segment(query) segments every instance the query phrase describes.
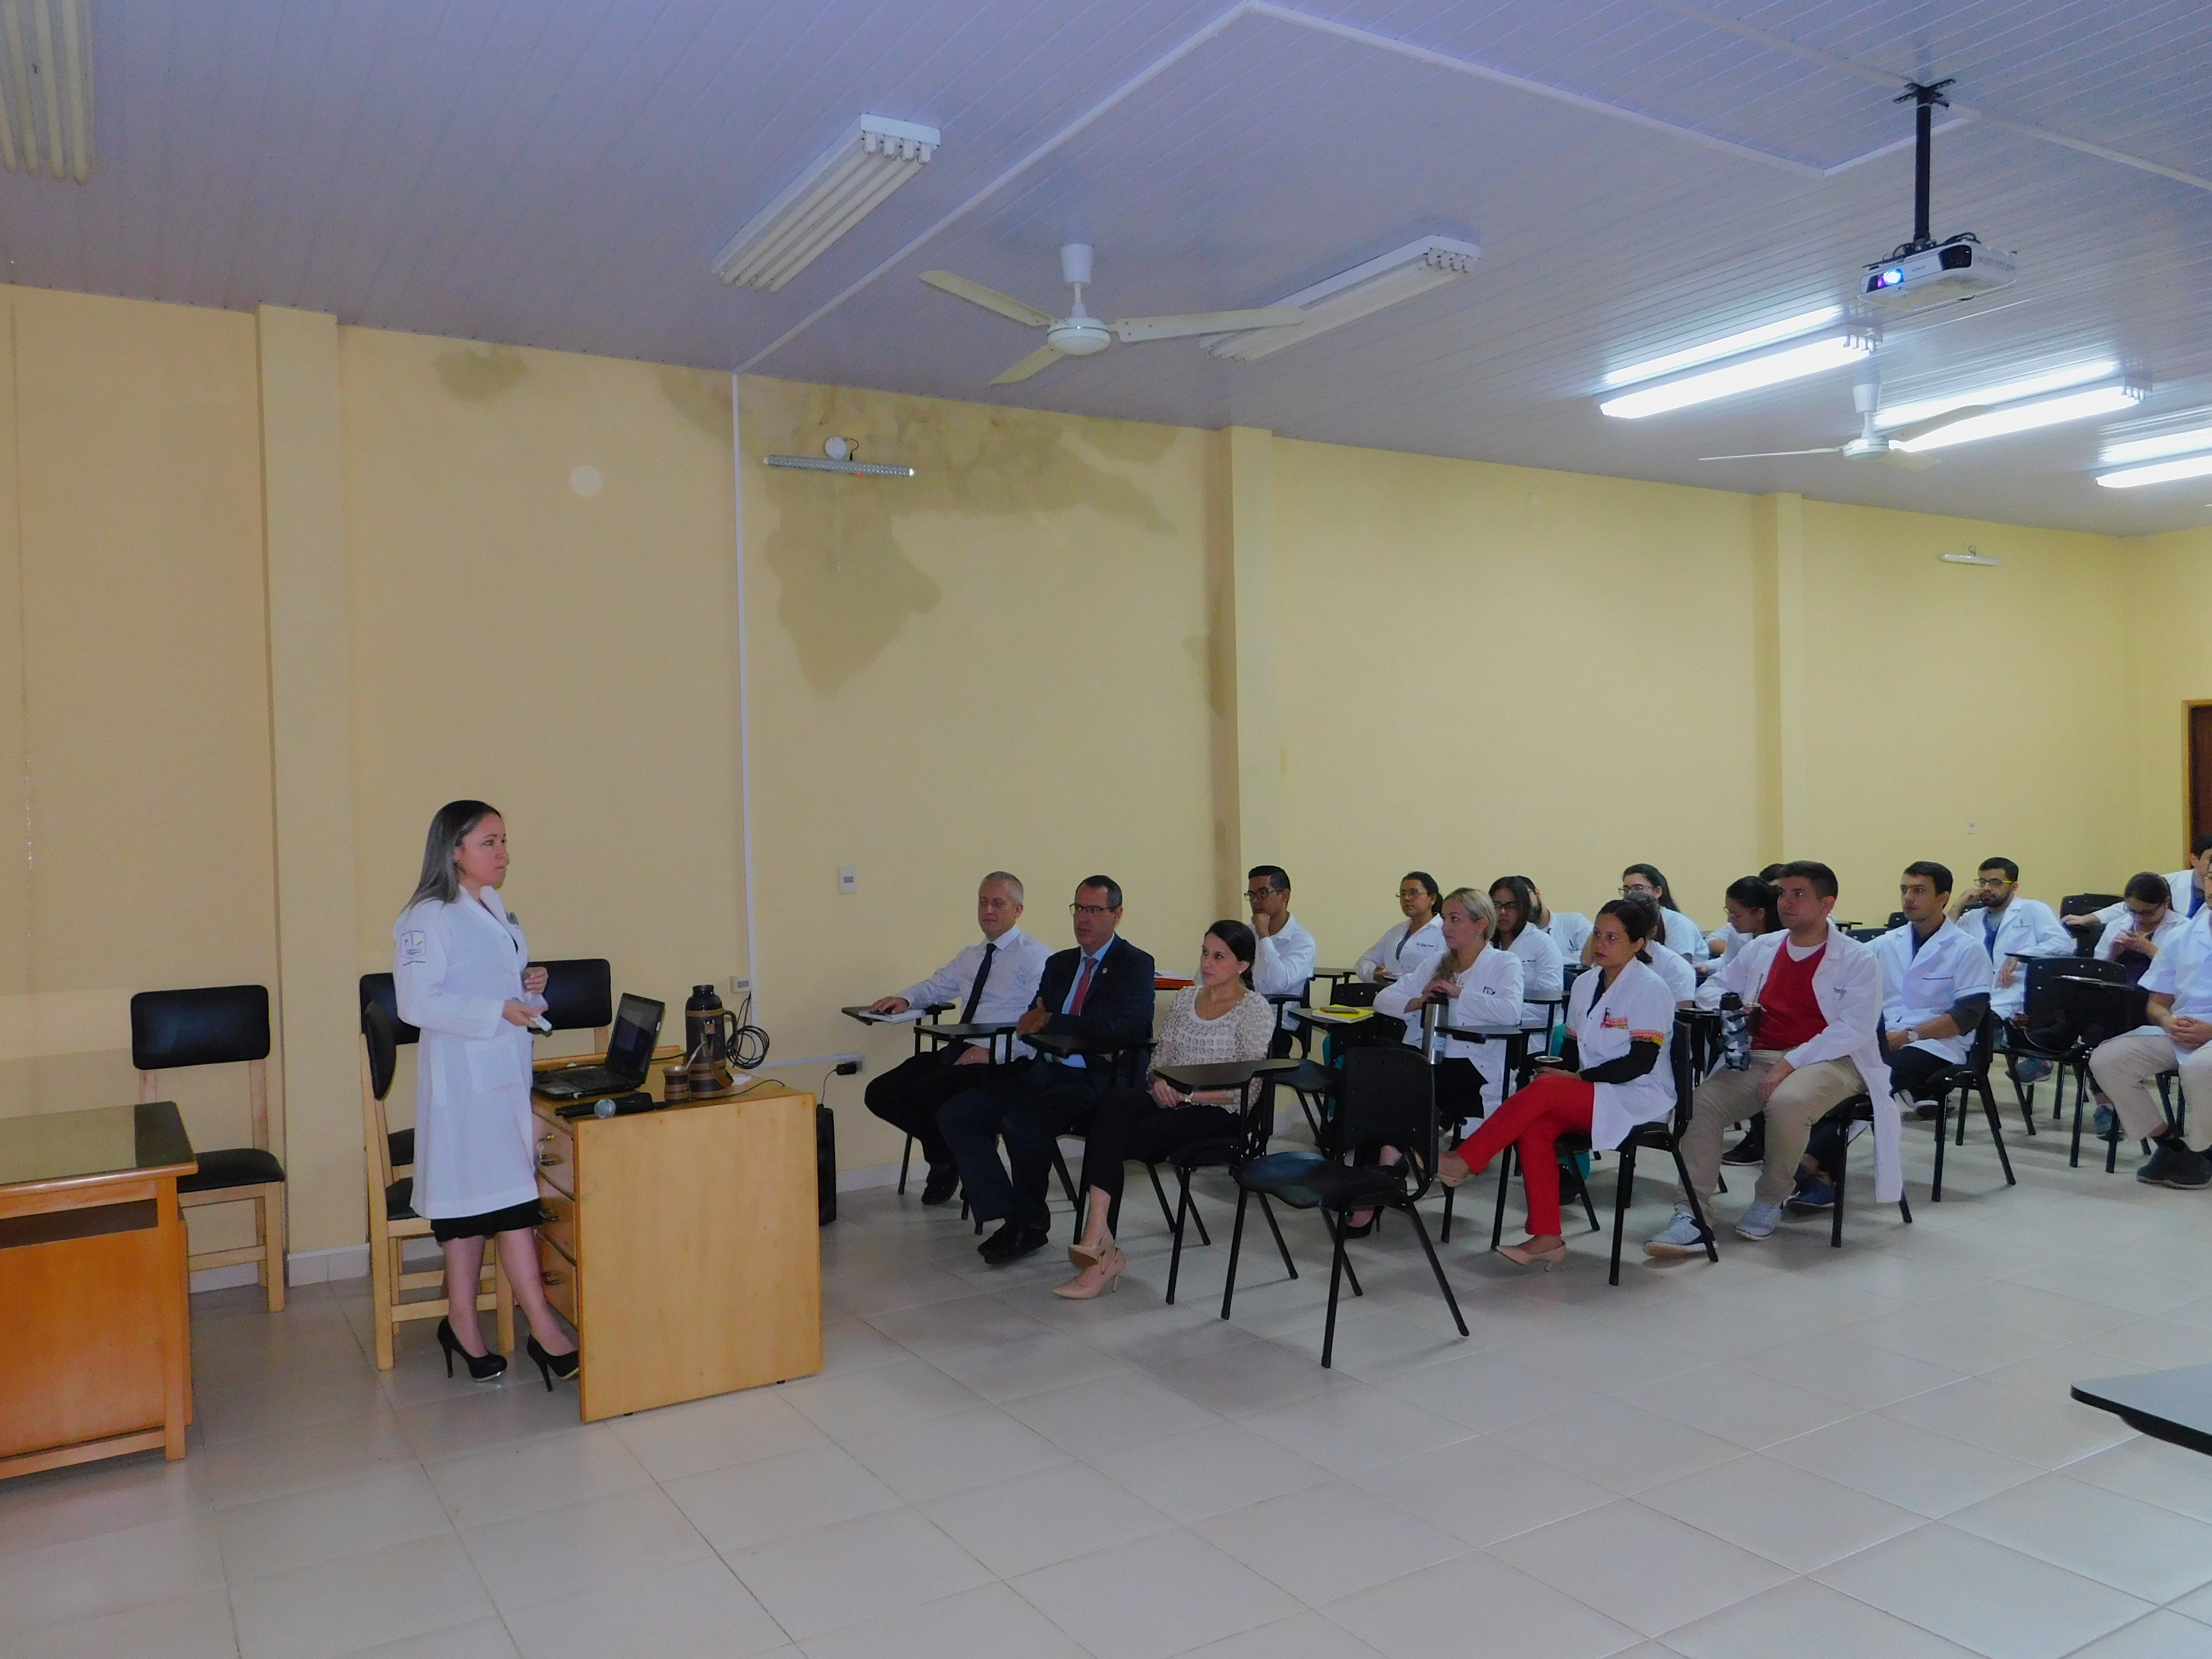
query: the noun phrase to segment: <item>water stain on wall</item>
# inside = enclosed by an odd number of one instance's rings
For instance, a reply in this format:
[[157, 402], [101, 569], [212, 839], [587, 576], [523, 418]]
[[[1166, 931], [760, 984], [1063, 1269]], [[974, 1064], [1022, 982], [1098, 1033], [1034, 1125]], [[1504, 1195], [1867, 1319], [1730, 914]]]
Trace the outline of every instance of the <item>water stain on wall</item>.
[[453, 396], [470, 402], [484, 402], [514, 386], [526, 373], [526, 365], [521, 353], [515, 347], [464, 345], [440, 353], [434, 360], [434, 371], [441, 385]]
[[1175, 429], [775, 382], [747, 383], [748, 428], [762, 452], [818, 455], [831, 435], [856, 440], [858, 459], [913, 465], [918, 476], [908, 481], [842, 477], [767, 469], [763, 484], [777, 514], [763, 556], [780, 581], [778, 617], [798, 647], [803, 671], [817, 690], [835, 691], [864, 671], [910, 621], [937, 608], [944, 592], [904, 551], [896, 533], [901, 520], [927, 514], [1023, 515], [1088, 509], [1163, 533], [1174, 528], [1152, 496], [1100, 461], [1145, 464], [1160, 459], [1176, 441]]
[[730, 378], [726, 374], [665, 365], [657, 372], [660, 392], [685, 419], [726, 447], [732, 440], [732, 396]]

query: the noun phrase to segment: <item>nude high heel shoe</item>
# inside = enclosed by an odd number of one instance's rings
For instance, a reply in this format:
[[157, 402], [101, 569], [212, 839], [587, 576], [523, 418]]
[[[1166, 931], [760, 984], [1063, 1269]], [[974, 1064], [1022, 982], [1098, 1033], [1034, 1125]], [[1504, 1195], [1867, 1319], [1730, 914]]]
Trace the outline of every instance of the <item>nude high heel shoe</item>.
[[1551, 1267], [1565, 1260], [1567, 1252], [1563, 1241], [1558, 1244], [1543, 1249], [1531, 1249], [1527, 1244], [1499, 1246], [1497, 1253], [1520, 1266], [1526, 1267], [1541, 1261], [1548, 1273]]
[[1117, 1288], [1127, 1266], [1127, 1258], [1117, 1246], [1109, 1245], [1106, 1255], [1099, 1258], [1098, 1264], [1103, 1269], [1103, 1277], [1095, 1284], [1085, 1286], [1079, 1279], [1054, 1288], [1054, 1295], [1066, 1300], [1093, 1300], [1105, 1291]]

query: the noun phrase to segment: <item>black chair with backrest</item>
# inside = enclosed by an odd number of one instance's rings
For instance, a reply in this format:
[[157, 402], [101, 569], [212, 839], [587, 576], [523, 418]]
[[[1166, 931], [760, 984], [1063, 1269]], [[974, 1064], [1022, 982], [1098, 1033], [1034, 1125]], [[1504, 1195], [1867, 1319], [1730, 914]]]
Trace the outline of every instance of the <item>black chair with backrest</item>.
[[[2024, 1117], [2033, 1125], [2032, 1085], [2023, 1085], [2017, 1070], [2020, 1059], [2033, 1055], [2051, 1062], [2054, 1094], [2053, 1121], [2063, 1117], [2066, 1069], [2075, 1073], [2075, 1122], [2069, 1167], [2078, 1167], [2081, 1133], [2089, 1091], [2089, 1058], [2103, 1038], [2131, 1030], [2146, 1018], [2147, 995], [2129, 982], [2126, 968], [2119, 963], [2096, 958], [2053, 957], [2028, 959], [2023, 1025], [2004, 1031], [2007, 1068]], [[2108, 1148], [2107, 1173], [2116, 1168], [2118, 1139], [2115, 1133]]]
[[610, 1040], [614, 1018], [614, 1002], [610, 962], [605, 958], [552, 959], [533, 964], [547, 969], [548, 981], [544, 995], [547, 1003], [545, 1018], [556, 1031], [587, 1029], [594, 1030], [594, 1048], [603, 1054]]
[[187, 1261], [193, 1270], [254, 1262], [270, 1312], [282, 1311], [286, 1303], [286, 1174], [270, 1146], [266, 1064], [271, 1046], [268, 992], [259, 984], [139, 993], [130, 1006], [133, 1064], [140, 1074], [140, 1100], [159, 1099], [159, 1073], [201, 1066], [240, 1064], [246, 1067], [249, 1145], [197, 1152], [198, 1171], [178, 1181], [178, 1203], [181, 1209], [249, 1201], [254, 1207], [255, 1243], [191, 1254]]
[[1873, 943], [1890, 929], [1875, 927], [1855, 927], [1844, 929], [1848, 937], [1863, 943]]
[[[2068, 896], [2062, 899], [2057, 913], [2061, 919], [2085, 916], [2124, 902], [2124, 896], [2119, 894], [2084, 893]], [[2100, 930], [2084, 929], [2069, 931], [2075, 939], [2076, 956], [2091, 957], [2095, 949]]]
[[[1819, 1120], [1819, 1125], [1834, 1125], [1844, 1132], [1834, 1172], [1835, 1200], [1832, 1216], [1831, 1248], [1841, 1248], [1850, 1146], [1856, 1137], [1850, 1133], [1855, 1124], [1873, 1124], [1874, 1105], [1870, 1095], [1862, 1092], [1845, 1098]], [[1901, 1186], [1898, 1204], [1903, 1223], [1911, 1225], [1912, 1219], [1908, 1200]]]
[[1936, 1104], [1935, 1153], [1930, 1201], [1942, 1202], [1948, 1126], [1951, 1097], [1958, 1094], [1957, 1145], [1964, 1146], [1969, 1097], [1978, 1094], [2008, 1185], [2016, 1185], [1989, 1077], [2002, 1018], [1989, 1010], [1976, 1030], [1967, 1060], [1933, 1075], [1923, 1087], [1933, 1094]]
[[1364, 1294], [1346, 1256], [1345, 1230], [1349, 1212], [1364, 1208], [1400, 1210], [1408, 1217], [1462, 1336], [1468, 1329], [1417, 1206], [1434, 1180], [1438, 1133], [1432, 1073], [1420, 1053], [1402, 1044], [1353, 1048], [1345, 1058], [1337, 1119], [1345, 1146], [1376, 1144], [1397, 1147], [1403, 1155], [1397, 1164], [1355, 1165], [1334, 1162], [1314, 1152], [1270, 1153], [1231, 1166], [1239, 1196], [1220, 1316], [1231, 1317], [1247, 1204], [1254, 1196], [1281, 1245], [1269, 1200], [1321, 1212], [1333, 1240], [1332, 1267], [1322, 1364], [1331, 1367], [1340, 1282], [1348, 1278], [1355, 1297]]
[[[1202, 1168], [1228, 1168], [1266, 1155], [1273, 1133], [1274, 1107], [1273, 1091], [1278, 1078], [1301, 1063], [1286, 1056], [1260, 1061], [1256, 1070], [1239, 1063], [1213, 1066], [1174, 1068], [1169, 1080], [1196, 1088], [1242, 1086], [1244, 1098], [1236, 1135], [1193, 1143], [1175, 1149], [1164, 1160], [1177, 1173], [1177, 1203], [1169, 1211], [1156, 1163], [1146, 1162], [1147, 1171], [1168, 1218], [1172, 1238], [1170, 1268], [1164, 1301], [1174, 1304], [1187, 1223], [1197, 1224], [1201, 1244], [1210, 1247], [1211, 1240], [1190, 1194], [1193, 1173]], [[1295, 1264], [1277, 1229], [1275, 1239], [1290, 1278], [1298, 1277]], [[1252, 1073], [1241, 1085], [1230, 1081], [1237, 1073], [1249, 1071]], [[1118, 1218], [1109, 1218], [1109, 1224], [1118, 1234]]]

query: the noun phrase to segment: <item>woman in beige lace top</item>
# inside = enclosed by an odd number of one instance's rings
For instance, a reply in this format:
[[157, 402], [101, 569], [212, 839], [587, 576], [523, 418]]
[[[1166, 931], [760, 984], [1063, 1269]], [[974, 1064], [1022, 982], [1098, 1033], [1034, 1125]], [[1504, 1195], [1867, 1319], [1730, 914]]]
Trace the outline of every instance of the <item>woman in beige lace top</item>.
[[1122, 1191], [1125, 1163], [1131, 1158], [1153, 1161], [1191, 1143], [1234, 1136], [1240, 1122], [1240, 1091], [1226, 1091], [1186, 1097], [1158, 1075], [1158, 1067], [1257, 1060], [1267, 1056], [1275, 1024], [1274, 1007], [1250, 987], [1249, 969], [1257, 949], [1252, 928], [1238, 920], [1213, 923], [1202, 941], [1197, 983], [1178, 994], [1158, 1035], [1147, 1088], [1109, 1090], [1086, 1133], [1083, 1178], [1089, 1189], [1085, 1232], [1069, 1254], [1083, 1273], [1054, 1293], [1068, 1299], [1091, 1299], [1117, 1281], [1127, 1264], [1110, 1231]]

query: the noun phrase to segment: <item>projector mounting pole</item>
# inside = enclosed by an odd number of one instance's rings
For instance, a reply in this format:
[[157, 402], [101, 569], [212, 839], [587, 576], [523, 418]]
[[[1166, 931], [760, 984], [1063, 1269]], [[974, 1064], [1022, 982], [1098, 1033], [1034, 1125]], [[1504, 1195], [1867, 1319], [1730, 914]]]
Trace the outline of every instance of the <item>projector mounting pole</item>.
[[1933, 246], [1930, 227], [1932, 156], [1932, 108], [1948, 104], [1942, 93], [1956, 82], [1954, 77], [1930, 83], [1907, 82], [1907, 90], [1893, 101], [1916, 103], [1916, 200], [1913, 239], [1899, 253], [1916, 252]]

